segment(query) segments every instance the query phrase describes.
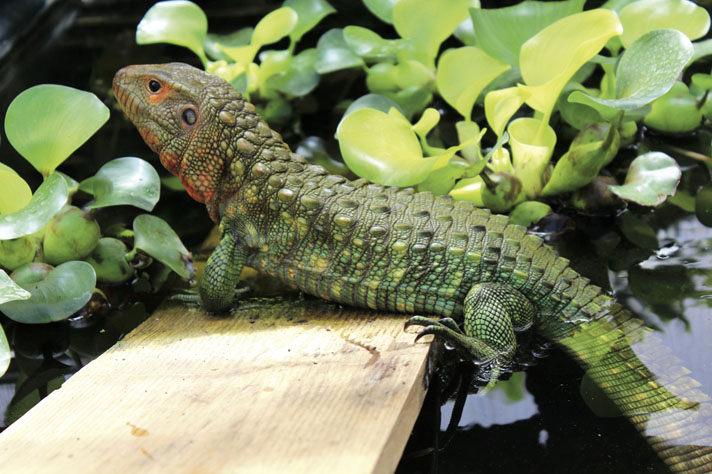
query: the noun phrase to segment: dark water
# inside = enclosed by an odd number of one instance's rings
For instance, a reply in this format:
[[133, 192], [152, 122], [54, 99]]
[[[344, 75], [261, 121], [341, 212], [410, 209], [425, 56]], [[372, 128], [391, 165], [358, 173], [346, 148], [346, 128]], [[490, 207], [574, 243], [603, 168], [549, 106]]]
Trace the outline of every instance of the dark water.
[[[444, 435], [455, 402], [440, 399], [435, 381], [398, 471], [402, 473], [517, 472], [666, 472], [664, 466], [627, 420], [618, 417], [600, 418], [589, 409], [579, 390], [582, 371], [560, 351], [550, 348], [546, 356], [486, 394], [468, 396], [457, 431], [449, 442]], [[652, 213], [636, 209], [656, 232], [662, 251], [647, 251], [626, 240], [617, 229], [617, 217], [572, 218], [549, 238], [578, 270], [599, 285], [614, 290], [618, 299], [658, 332], [702, 386], [704, 393], [712, 394], [712, 252], [712, 230], [671, 205]], [[78, 178], [90, 175], [104, 163], [119, 156], [140, 156], [161, 167], [114, 105], [109, 86], [112, 75], [119, 67], [134, 63], [177, 61], [198, 62], [186, 49], [164, 46], [137, 47], [132, 40], [136, 24], [153, 1], [37, 2], [37, 9], [11, 9], [12, 1], [4, 1], [0, 13], [12, 10], [21, 25], [0, 32], [1, 53], [8, 51], [0, 60], [0, 109], [5, 111], [12, 98], [24, 89], [40, 83], [58, 83], [92, 91], [113, 108], [111, 121], [60, 170]], [[157, 212], [172, 224], [188, 245], [198, 244], [211, 228], [203, 206], [190, 200], [184, 193], [164, 194]], [[216, 2], [199, 2], [208, 13], [211, 31], [227, 32], [253, 23], [282, 2]], [[34, 187], [41, 178], [13, 152], [3, 134], [0, 141], [0, 159], [22, 173]], [[331, 2], [340, 10], [339, 19], [367, 16], [357, 2]], [[303, 40], [312, 44], [325, 29], [339, 25], [335, 15]], [[0, 397], [11, 397], [14, 382], [12, 372], [0, 383]], [[687, 173], [701, 174], [709, 182], [709, 172], [699, 163], [686, 162]], [[333, 81], [324, 87], [339, 88]]]

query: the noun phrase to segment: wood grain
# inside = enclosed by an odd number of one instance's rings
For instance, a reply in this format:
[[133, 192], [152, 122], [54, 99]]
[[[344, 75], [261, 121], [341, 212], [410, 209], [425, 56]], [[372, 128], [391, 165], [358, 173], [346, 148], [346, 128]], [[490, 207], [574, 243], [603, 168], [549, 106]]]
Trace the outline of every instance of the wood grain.
[[385, 473], [394, 471], [426, 393], [423, 385], [429, 342], [413, 343], [414, 335], [403, 331], [404, 317], [342, 308], [321, 302], [286, 299], [276, 305], [247, 300], [232, 317], [216, 317], [180, 304], [167, 304], [118, 344], [84, 368], [0, 435], [0, 464], [3, 472], [124, 473], [128, 472], [195, 473], [231, 472], [250, 473]]

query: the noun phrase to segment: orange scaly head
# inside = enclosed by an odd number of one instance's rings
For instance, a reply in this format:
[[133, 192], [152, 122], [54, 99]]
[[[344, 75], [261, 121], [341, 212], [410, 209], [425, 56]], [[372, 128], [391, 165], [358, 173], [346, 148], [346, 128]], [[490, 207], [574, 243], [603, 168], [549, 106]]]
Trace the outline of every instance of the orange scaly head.
[[149, 147], [158, 154], [161, 162], [168, 171], [178, 176], [191, 197], [207, 205], [212, 218], [216, 221], [220, 201], [228, 198], [236, 186], [233, 168], [244, 169], [233, 142], [245, 130], [243, 117], [254, 115], [254, 108], [247, 104], [243, 97], [225, 81], [186, 64], [172, 63], [170, 64], [128, 66], [118, 71], [114, 77], [113, 88], [118, 101], [128, 117], [134, 124]]

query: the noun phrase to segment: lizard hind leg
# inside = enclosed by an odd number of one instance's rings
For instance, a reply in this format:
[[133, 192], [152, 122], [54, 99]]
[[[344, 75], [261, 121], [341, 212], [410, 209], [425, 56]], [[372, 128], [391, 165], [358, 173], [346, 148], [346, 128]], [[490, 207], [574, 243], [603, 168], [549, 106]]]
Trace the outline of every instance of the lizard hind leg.
[[501, 366], [511, 361], [516, 349], [516, 339], [515, 332], [528, 328], [534, 321], [537, 309], [521, 292], [508, 286], [495, 283], [478, 283], [473, 286], [465, 297], [463, 312], [465, 317], [462, 330], [449, 317], [438, 321], [418, 316], [412, 318], [406, 323], [406, 327], [414, 325], [425, 327], [418, 335], [418, 339], [427, 334], [433, 334], [461, 351], [466, 353], [478, 364], [490, 364], [492, 368], [490, 384], [495, 382]]

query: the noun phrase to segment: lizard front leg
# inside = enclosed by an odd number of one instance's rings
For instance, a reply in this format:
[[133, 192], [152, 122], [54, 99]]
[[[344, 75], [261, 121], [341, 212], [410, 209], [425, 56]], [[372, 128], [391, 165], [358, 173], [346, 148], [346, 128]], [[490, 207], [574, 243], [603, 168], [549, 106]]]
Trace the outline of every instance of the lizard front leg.
[[208, 259], [199, 286], [199, 296], [201, 305], [207, 310], [213, 312], [221, 312], [230, 308], [235, 301], [237, 283], [247, 258], [249, 250], [245, 242], [228, 229], [223, 235], [220, 242]]
[[516, 332], [526, 329], [534, 322], [536, 308], [522, 293], [508, 286], [494, 283], [479, 283], [474, 285], [465, 297], [463, 310], [464, 316], [464, 331], [448, 317], [439, 321], [419, 316], [413, 317], [406, 323], [406, 327], [416, 325], [426, 327], [418, 334], [418, 338], [428, 334], [433, 334], [470, 355], [479, 364], [493, 364], [492, 373], [495, 378], [499, 367], [511, 361], [516, 349]]

